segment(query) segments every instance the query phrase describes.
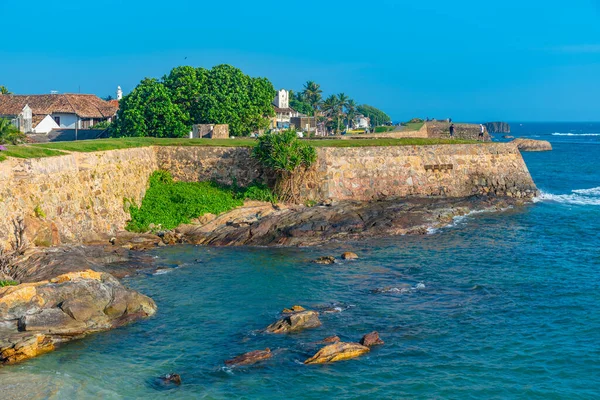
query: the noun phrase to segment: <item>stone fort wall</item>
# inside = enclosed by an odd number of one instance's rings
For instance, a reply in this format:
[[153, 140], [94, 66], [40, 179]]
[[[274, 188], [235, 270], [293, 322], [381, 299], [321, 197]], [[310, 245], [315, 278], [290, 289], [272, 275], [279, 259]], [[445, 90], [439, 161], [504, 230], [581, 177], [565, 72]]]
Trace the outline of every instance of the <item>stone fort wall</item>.
[[[227, 184], [247, 185], [254, 181], [269, 178], [260, 166], [250, 157], [251, 149], [245, 148], [184, 146], [180, 147], [166, 147], [158, 146], [89, 153], [74, 153], [63, 156], [35, 159], [9, 159], [0, 163], [0, 246], [7, 246], [12, 239], [12, 222], [19, 217], [23, 217], [28, 228], [28, 239], [40, 245], [51, 245], [89, 241], [112, 234], [124, 228], [129, 215], [124, 199], [129, 199], [137, 204], [143, 199], [150, 174], [157, 169], [169, 170], [176, 180], [187, 181], [213, 180]], [[516, 146], [511, 144], [488, 143], [484, 144], [345, 148], [317, 148], [318, 158], [312, 178], [302, 189], [303, 198], [318, 200], [367, 200], [411, 196], [438, 196], [459, 197], [485, 193], [495, 195], [519, 197], [533, 197], [537, 191], [525, 164]]]

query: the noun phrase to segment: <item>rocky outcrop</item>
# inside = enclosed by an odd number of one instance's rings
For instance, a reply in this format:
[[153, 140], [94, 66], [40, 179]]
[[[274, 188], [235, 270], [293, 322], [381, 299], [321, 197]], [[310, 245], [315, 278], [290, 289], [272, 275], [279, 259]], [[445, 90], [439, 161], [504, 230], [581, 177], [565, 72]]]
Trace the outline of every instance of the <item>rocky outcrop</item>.
[[304, 311], [296, 313], [286, 316], [267, 327], [265, 331], [272, 333], [277, 333], [277, 334], [294, 332], [306, 329], [320, 327], [321, 323], [318, 312], [314, 311]]
[[357, 343], [349, 343], [339, 342], [324, 347], [318, 351], [315, 355], [305, 361], [304, 364], [318, 364], [329, 363], [351, 359], [356, 358], [370, 351], [370, 348]]
[[550, 142], [543, 140], [525, 139], [521, 138], [517, 138], [510, 143], [516, 144], [519, 150], [524, 151], [552, 151], [552, 146]]
[[320, 342], [321, 343], [336, 343], [341, 341], [341, 339], [337, 336], [329, 336], [331, 337], [327, 337]]
[[332, 256], [324, 256], [320, 257], [316, 258], [318, 259], [313, 260], [313, 263], [325, 265], [330, 265], [335, 263], [336, 259]]
[[154, 314], [156, 310], [156, 306], [152, 299], [125, 287], [115, 278], [108, 273], [89, 270], [85, 270], [61, 275], [49, 280], [0, 288], [0, 364], [12, 364], [55, 349], [58, 344], [85, 336], [90, 333], [111, 329]]
[[287, 308], [283, 309], [282, 313], [287, 314], [295, 313], [299, 312], [306, 311], [304, 307], [297, 305], [295, 305], [290, 308]]
[[[308, 207], [300, 206], [284, 208], [256, 218], [253, 222], [238, 225], [232, 224], [215, 224], [214, 220], [209, 227], [188, 225], [181, 230], [186, 241], [193, 244], [225, 246], [236, 245], [273, 245], [304, 246], [319, 245], [332, 240], [360, 240], [365, 238], [412, 234], [424, 234], [431, 228], [438, 228], [448, 225], [454, 217], [466, 214], [473, 211], [502, 209], [526, 201], [537, 194], [537, 190], [531, 189], [524, 190], [506, 185], [506, 182], [489, 182], [483, 178], [476, 182], [487, 196], [445, 199], [439, 198], [416, 198], [371, 202], [344, 201], [335, 203], [331, 206]], [[336, 260], [332, 257], [319, 260], [319, 263], [332, 263]], [[226, 221], [226, 214], [220, 217]]]
[[511, 129], [509, 124], [505, 122], [489, 122], [483, 124], [486, 128], [489, 133], [510, 133]]
[[264, 360], [271, 358], [272, 356], [271, 350], [268, 348], [264, 350], [258, 350], [249, 352], [238, 356], [232, 359], [225, 361], [225, 365], [230, 366], [240, 366], [251, 365]]
[[380, 345], [384, 344], [383, 340], [380, 339], [378, 332], [374, 331], [363, 336], [359, 343], [364, 346], [371, 347], [375, 345]]

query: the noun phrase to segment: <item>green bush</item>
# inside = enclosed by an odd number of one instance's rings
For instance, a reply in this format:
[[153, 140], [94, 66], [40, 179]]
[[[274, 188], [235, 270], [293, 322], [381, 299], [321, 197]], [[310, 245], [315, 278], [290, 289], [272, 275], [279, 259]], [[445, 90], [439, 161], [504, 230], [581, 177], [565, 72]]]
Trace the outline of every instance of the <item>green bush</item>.
[[4, 118], [0, 118], [0, 144], [9, 144], [9, 143], [14, 145], [20, 143], [24, 141], [26, 137], [26, 135], [18, 130], [17, 128], [12, 125], [10, 120]]
[[15, 286], [19, 284], [17, 281], [9, 280], [0, 280], [0, 287], [13, 286]]
[[303, 173], [307, 171], [311, 165], [315, 162], [317, 157], [315, 148], [305, 141], [298, 139], [297, 134], [295, 130], [288, 130], [278, 133], [268, 133], [260, 137], [253, 151], [252, 155], [265, 167], [275, 173], [276, 177], [275, 193], [284, 201], [290, 201], [297, 202], [298, 198], [297, 193], [297, 189], [302, 179]]
[[172, 229], [182, 224], [189, 223], [191, 219], [199, 217], [207, 213], [218, 214], [225, 212], [242, 205], [245, 199], [268, 201], [275, 201], [274, 196], [265, 185], [254, 184], [246, 188], [240, 188], [236, 185], [230, 186], [224, 186], [211, 182], [175, 182], [167, 171], [155, 171], [149, 179], [149, 187], [140, 207], [133, 205], [129, 208], [131, 219], [126, 226], [127, 230], [137, 232], [147, 232], [151, 223], [164, 229]]

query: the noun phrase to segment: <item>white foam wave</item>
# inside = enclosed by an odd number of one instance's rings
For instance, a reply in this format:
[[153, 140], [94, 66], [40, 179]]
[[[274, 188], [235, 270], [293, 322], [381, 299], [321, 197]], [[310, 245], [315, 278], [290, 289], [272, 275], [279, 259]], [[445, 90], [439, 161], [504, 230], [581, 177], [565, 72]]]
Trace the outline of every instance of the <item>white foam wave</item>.
[[576, 193], [581, 195], [594, 196], [600, 196], [600, 187], [594, 187], [596, 188], [583, 189], [573, 190], [573, 193]]
[[577, 193], [574, 190], [572, 194], [554, 194], [543, 192], [541, 192], [540, 199], [542, 201], [548, 201], [565, 204], [576, 205], [589, 205], [600, 206], [600, 197], [588, 196]]
[[554, 136], [600, 136], [600, 133], [583, 133], [579, 134], [573, 133], [564, 133], [556, 132], [551, 134]]

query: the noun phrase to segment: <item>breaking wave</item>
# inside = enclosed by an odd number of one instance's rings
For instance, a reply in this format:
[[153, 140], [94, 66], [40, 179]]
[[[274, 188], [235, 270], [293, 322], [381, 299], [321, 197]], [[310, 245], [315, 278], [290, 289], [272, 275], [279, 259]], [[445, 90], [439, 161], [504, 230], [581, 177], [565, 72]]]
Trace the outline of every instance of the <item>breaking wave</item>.
[[572, 190], [572, 193], [568, 194], [554, 194], [543, 192], [541, 192], [540, 199], [542, 201], [550, 201], [563, 204], [582, 205], [600, 205], [600, 187], [593, 188]]
[[556, 132], [551, 134], [554, 136], [600, 136], [600, 133], [583, 133], [579, 134], [573, 133], [564, 133]]

